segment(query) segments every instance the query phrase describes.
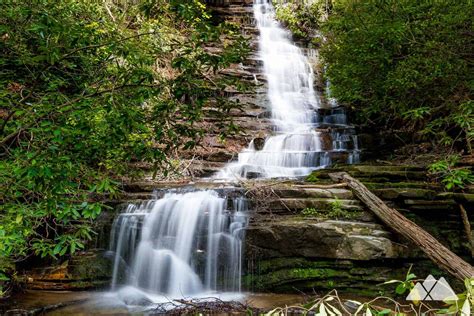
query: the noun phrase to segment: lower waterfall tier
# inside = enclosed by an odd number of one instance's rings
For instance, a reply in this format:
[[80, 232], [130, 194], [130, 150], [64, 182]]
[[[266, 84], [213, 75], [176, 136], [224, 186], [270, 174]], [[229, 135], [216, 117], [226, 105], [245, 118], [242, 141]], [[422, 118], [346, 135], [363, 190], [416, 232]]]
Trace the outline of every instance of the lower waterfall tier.
[[114, 255], [113, 288], [122, 283], [153, 293], [158, 293], [178, 297], [185, 295], [194, 295], [204, 291], [240, 291], [242, 238], [246, 220], [244, 200], [237, 198], [233, 200], [232, 211], [227, 208], [227, 199], [219, 196], [216, 191], [205, 190], [185, 193], [167, 193], [162, 199], [149, 201], [140, 205], [130, 204], [127, 209], [116, 218], [113, 225], [110, 248]]

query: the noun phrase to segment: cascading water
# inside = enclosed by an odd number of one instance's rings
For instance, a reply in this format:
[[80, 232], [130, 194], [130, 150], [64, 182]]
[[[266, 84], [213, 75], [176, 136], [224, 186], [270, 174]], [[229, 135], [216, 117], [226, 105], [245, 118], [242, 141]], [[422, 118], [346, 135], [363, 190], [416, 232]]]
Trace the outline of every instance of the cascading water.
[[[159, 293], [170, 297], [195, 296], [212, 291], [240, 292], [242, 241], [246, 220], [246, 199], [225, 197], [212, 190], [198, 190], [184, 193], [168, 192], [161, 198], [138, 205], [132, 204], [114, 220], [110, 248], [114, 255], [114, 267], [112, 287], [116, 289], [120, 283], [144, 293]], [[313, 71], [302, 50], [291, 42], [289, 33], [283, 29], [275, 19], [272, 5], [265, 0], [257, 0], [253, 6], [255, 18], [260, 32], [259, 43], [259, 54], [264, 63], [263, 69], [268, 83], [268, 96], [276, 134], [267, 138], [262, 149], [255, 147], [253, 140], [247, 149], [240, 153], [237, 162], [230, 164], [217, 174], [215, 178], [226, 179], [257, 177], [286, 177], [305, 176], [313, 170], [331, 164], [333, 153], [347, 153], [347, 163], [355, 162], [358, 158], [357, 139], [347, 121], [344, 110], [335, 108], [325, 108], [321, 115], [321, 99], [314, 89]], [[335, 99], [329, 103], [335, 105]], [[348, 150], [352, 141], [353, 147]]]
[[[331, 163], [331, 152], [348, 151], [350, 142], [353, 147], [346, 160], [350, 163], [357, 160], [357, 139], [352, 137], [353, 131], [348, 132], [345, 112], [341, 110], [329, 111], [329, 114], [321, 115], [316, 111], [322, 108], [321, 99], [314, 89], [314, 80], [313, 71], [307, 58], [303, 53], [301, 49], [291, 42], [291, 34], [276, 21], [273, 7], [270, 0], [256, 0], [253, 7], [256, 23], [260, 34], [259, 41], [259, 56], [263, 63], [263, 68], [268, 85], [268, 96], [276, 134], [267, 138], [262, 149], [257, 150], [252, 142], [246, 150], [239, 154], [237, 162], [230, 164], [214, 177], [226, 179], [254, 177], [288, 177], [303, 176], [309, 174], [312, 170], [326, 166]], [[328, 128], [341, 127], [346, 128], [341, 132], [335, 129], [328, 133]], [[327, 138], [333, 139], [334, 147], [328, 144]], [[335, 106], [333, 99], [330, 103]]]
[[297, 132], [307, 132], [311, 130], [312, 124], [316, 121], [314, 109], [320, 107], [320, 102], [314, 90], [314, 79], [312, 69], [307, 59], [299, 48], [290, 41], [288, 31], [282, 28], [275, 19], [272, 5], [265, 0], [257, 0], [254, 6], [254, 15], [260, 35], [259, 40], [259, 53], [264, 65], [264, 71], [268, 84], [268, 96], [270, 101], [273, 121], [277, 131], [288, 133]]
[[235, 197], [232, 201], [232, 209], [228, 210], [228, 199], [211, 190], [204, 190], [185, 193], [166, 193], [163, 198], [138, 205], [131, 205], [114, 220], [110, 249], [115, 252], [112, 287], [116, 288], [121, 271], [128, 267], [125, 283], [150, 293], [159, 293], [174, 297], [188, 296], [216, 290], [236, 292], [240, 291], [242, 235], [246, 220], [245, 212], [246, 208], [244, 199]]

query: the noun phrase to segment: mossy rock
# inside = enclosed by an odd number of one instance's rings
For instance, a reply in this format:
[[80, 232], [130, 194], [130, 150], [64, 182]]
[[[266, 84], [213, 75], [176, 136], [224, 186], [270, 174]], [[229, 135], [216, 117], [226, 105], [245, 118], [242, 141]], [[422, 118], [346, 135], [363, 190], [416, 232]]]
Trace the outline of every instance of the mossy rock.
[[91, 280], [110, 279], [112, 274], [112, 264], [110, 260], [106, 258], [102, 255], [102, 251], [99, 250], [98, 252], [85, 252], [73, 257], [70, 261], [68, 268], [68, 272], [71, 278], [77, 280]]
[[348, 278], [348, 273], [338, 271], [330, 268], [294, 268], [290, 269], [283, 269], [268, 273], [255, 276], [244, 276], [244, 286], [254, 288], [255, 290], [262, 291], [272, 289], [277, 292], [281, 291], [287, 283], [295, 284], [301, 281], [318, 279], [319, 280], [325, 280], [333, 278], [343, 273]]
[[436, 195], [436, 191], [427, 189], [417, 188], [384, 188], [380, 189], [375, 189], [371, 191], [382, 199], [386, 199], [390, 200], [400, 198], [424, 199], [434, 199]]
[[319, 260], [315, 261], [300, 257], [286, 257], [282, 258], [276, 258], [258, 261], [257, 267], [258, 273], [264, 274], [273, 271], [283, 269], [293, 268], [304, 269], [310, 268], [310, 269], [333, 268], [336, 266], [338, 267], [351, 268], [353, 265], [352, 261], [348, 260], [340, 260], [336, 263], [331, 260]]
[[393, 294], [394, 286], [380, 286], [383, 282], [391, 280], [403, 280], [410, 266], [414, 273], [421, 278], [431, 274], [437, 277], [444, 276], [451, 282], [458, 284], [427, 259], [410, 262], [403, 260], [377, 260], [373, 261], [327, 260], [323, 259], [317, 260], [311, 260], [295, 257], [277, 258], [261, 261], [256, 265], [260, 268], [260, 272], [249, 273], [243, 277], [244, 287], [250, 290], [286, 293], [303, 292], [315, 292], [325, 293], [335, 289], [341, 294], [354, 294], [372, 296], [377, 296], [385, 292]]
[[396, 166], [374, 165], [347, 165], [345, 166], [341, 166], [317, 170], [311, 173], [305, 180], [309, 182], [320, 182], [329, 179], [329, 174], [335, 172], [347, 172], [347, 173], [363, 182], [365, 181], [370, 182], [410, 181], [426, 181], [427, 177], [426, 170], [423, 168], [407, 166]]
[[362, 181], [365, 186], [370, 190], [389, 188], [418, 189], [425, 189], [429, 190], [442, 191], [442, 187], [440, 185], [423, 182], [414, 181], [412, 182], [385, 182], [381, 183], [373, 182], [373, 179], [366, 181]]

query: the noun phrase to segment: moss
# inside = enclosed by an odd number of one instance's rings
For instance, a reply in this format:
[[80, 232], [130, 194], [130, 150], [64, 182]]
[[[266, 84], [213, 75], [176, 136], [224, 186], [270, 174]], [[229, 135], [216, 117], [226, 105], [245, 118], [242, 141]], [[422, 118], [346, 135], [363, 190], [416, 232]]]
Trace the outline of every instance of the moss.
[[333, 278], [344, 272], [343, 272], [328, 268], [295, 268], [291, 269], [284, 269], [264, 274], [249, 276], [251, 275], [244, 276], [244, 284], [260, 291], [269, 290], [271, 289], [276, 291], [287, 283], [297, 283], [301, 281], [317, 279], [328, 279]]
[[84, 253], [75, 256], [71, 259], [68, 268], [68, 275], [70, 279], [77, 280], [107, 280], [111, 278], [112, 269], [112, 265], [110, 260], [104, 257], [99, 253]]
[[327, 260], [322, 260], [314, 261], [299, 257], [289, 257], [284, 258], [277, 258], [259, 261], [257, 267], [259, 274], [269, 273], [269, 272], [283, 269], [296, 268], [308, 268], [312, 269], [338, 267], [344, 267], [349, 268], [352, 266], [352, 262], [348, 261], [341, 261], [337, 263], [333, 261]]
[[107, 287], [110, 283], [110, 281], [108, 280], [92, 280], [88, 281], [81, 281], [69, 282], [64, 284], [64, 289], [71, 290], [79, 290], [94, 289]]
[[351, 275], [349, 271], [339, 270], [328, 268], [313, 269], [309, 268], [301, 269], [289, 269], [281, 270], [257, 276], [250, 276], [248, 275], [244, 277], [244, 286], [259, 291], [286, 292], [308, 291], [319, 291], [326, 292], [335, 289], [344, 293], [350, 293], [371, 296], [380, 294], [382, 288], [375, 286], [387, 279], [375, 280], [366, 277], [371, 275], [367, 273]]
[[315, 172], [312, 173], [306, 177], [305, 181], [309, 182], [313, 182], [313, 183], [317, 182], [321, 181], [320, 180], [317, 175], [316, 175]]
[[435, 189], [441, 190], [440, 186], [436, 185], [434, 185], [424, 182], [415, 182], [417, 181], [409, 182], [393, 182], [393, 181], [382, 183], [373, 182], [374, 178], [369, 181], [362, 181], [365, 186], [369, 189], [372, 190], [376, 189], [393, 188], [408, 188], [433, 189], [437, 190]]
[[330, 182], [329, 174], [333, 172], [346, 172], [363, 182], [372, 183], [377, 183], [376, 188], [405, 187], [424, 187], [429, 185], [423, 181], [427, 180], [426, 170], [422, 168], [407, 166], [392, 166], [370, 165], [346, 165], [327, 169], [317, 170], [311, 173], [306, 179], [307, 182], [316, 182], [321, 183], [326, 182]]
[[322, 179], [324, 179], [327, 181], [328, 177], [329, 179], [328, 172], [324, 170], [317, 170], [315, 171], [314, 171], [309, 175], [305, 178], [305, 181], [310, 182], [322, 182]]
[[[316, 261], [299, 257], [290, 257], [286, 258], [277, 258], [260, 261], [257, 267], [260, 273], [250, 274], [243, 277], [243, 286], [249, 290], [278, 292], [282, 293], [299, 292], [312, 292], [317, 291], [323, 293], [336, 289], [341, 294], [356, 294], [360, 296], [377, 296], [385, 292], [393, 294], [394, 287], [390, 285], [384, 286], [379, 285], [386, 281], [394, 279], [403, 279], [410, 266], [413, 265], [412, 271], [422, 279], [430, 274], [437, 276], [447, 276], [429, 260], [425, 259], [412, 261], [402, 260], [366, 261], [361, 262], [346, 260], [328, 260]], [[449, 278], [448, 282], [455, 282]]]
[[311, 266], [312, 262], [308, 261], [303, 258], [275, 258], [277, 259], [264, 260], [260, 261], [258, 265], [258, 269], [260, 273], [267, 273], [267, 272], [289, 267], [294, 267], [298, 268]]
[[302, 210], [301, 213], [303, 216], [303, 218], [308, 218], [308, 217], [320, 219], [334, 219], [338, 220], [345, 219], [356, 219], [362, 215], [362, 211], [356, 210], [352, 210], [342, 209], [341, 205], [336, 207], [330, 201], [329, 205], [329, 209], [317, 209], [310, 207], [309, 209], [308, 207]]
[[468, 193], [459, 193], [447, 192], [444, 192], [437, 194], [436, 197], [441, 199], [452, 198], [461, 203], [473, 203], [474, 201], [474, 194]]

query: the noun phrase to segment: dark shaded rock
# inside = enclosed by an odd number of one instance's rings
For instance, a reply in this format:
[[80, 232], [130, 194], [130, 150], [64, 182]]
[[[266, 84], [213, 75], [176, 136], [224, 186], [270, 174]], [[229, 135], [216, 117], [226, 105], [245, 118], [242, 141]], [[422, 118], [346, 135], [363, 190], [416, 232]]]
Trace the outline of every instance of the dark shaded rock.
[[98, 288], [102, 288], [108, 285], [110, 281], [112, 268], [111, 263], [108, 259], [103, 256], [103, 250], [91, 250], [82, 252], [76, 254], [68, 260], [60, 264], [41, 268], [36, 268], [26, 273], [24, 277], [27, 281], [26, 285], [28, 289], [53, 290], [81, 290]]
[[254, 146], [256, 150], [260, 150], [263, 149], [263, 148], [265, 144], [265, 139], [263, 138], [257, 138], [253, 139]]
[[362, 211], [363, 209], [359, 201], [355, 200], [347, 200], [327, 198], [281, 198], [279, 199], [273, 199], [268, 201], [270, 208], [274, 211], [289, 211], [287, 210], [296, 211], [300, 211], [307, 208], [313, 208], [319, 210], [328, 210], [332, 208], [333, 203], [341, 203], [340, 207], [342, 210], [353, 211]]
[[328, 151], [333, 150], [333, 146], [331, 134], [329, 132], [325, 131], [320, 133], [321, 145], [321, 149], [325, 151]]
[[283, 257], [274, 259], [255, 259], [252, 263], [252, 272], [244, 276], [243, 281], [246, 288], [258, 291], [287, 292], [318, 292], [325, 293], [335, 289], [345, 294], [352, 293], [362, 296], [378, 296], [385, 291], [392, 293], [394, 288], [379, 286], [384, 282], [391, 279], [403, 279], [410, 265], [414, 263], [413, 270], [417, 275], [427, 275], [431, 273], [438, 276], [444, 275], [432, 263], [426, 260], [420, 261], [402, 261], [394, 259], [386, 259], [382, 261], [361, 261], [318, 259], [312, 259], [297, 257]]

